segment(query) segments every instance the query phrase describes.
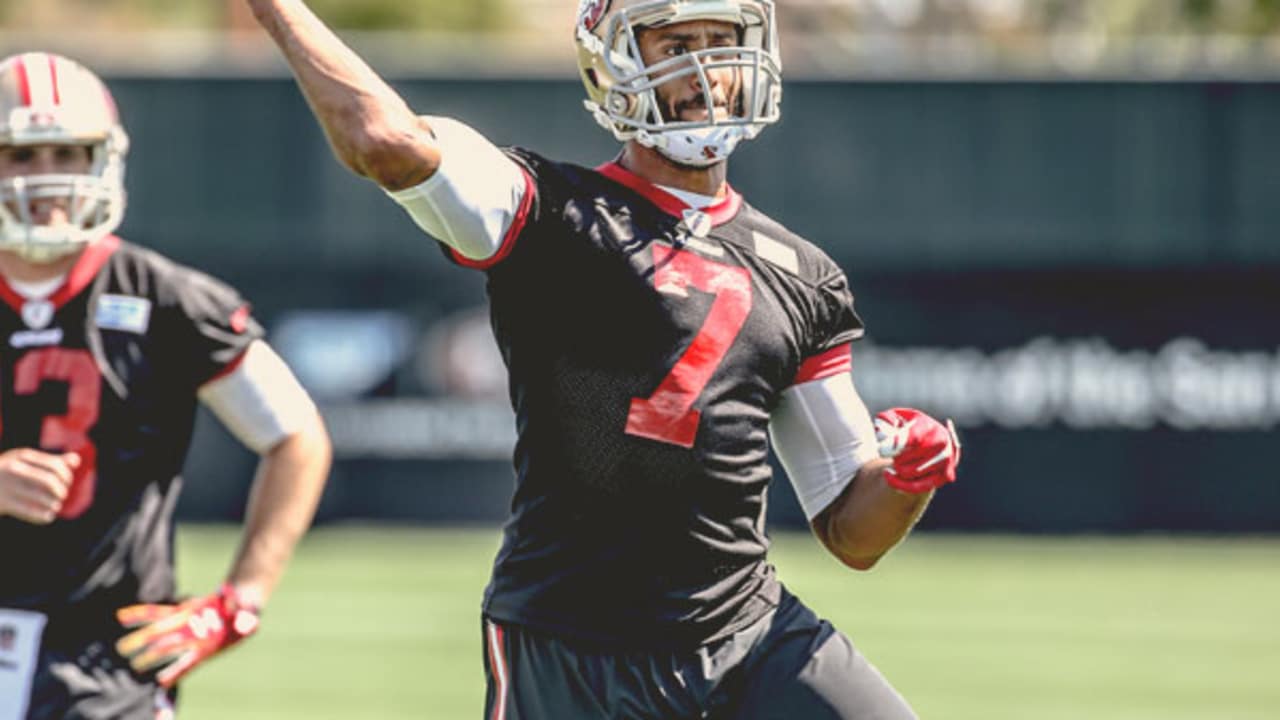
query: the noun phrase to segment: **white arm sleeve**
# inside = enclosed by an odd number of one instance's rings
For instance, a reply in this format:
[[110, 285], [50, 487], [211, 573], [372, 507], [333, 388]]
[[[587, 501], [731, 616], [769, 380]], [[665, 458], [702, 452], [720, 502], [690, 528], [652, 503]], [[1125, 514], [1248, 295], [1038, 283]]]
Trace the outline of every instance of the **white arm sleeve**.
[[250, 344], [240, 365], [232, 372], [207, 383], [199, 389], [198, 397], [240, 441], [258, 454], [264, 454], [285, 438], [300, 429], [318, 412], [312, 401], [283, 360], [264, 341], [258, 340]]
[[879, 457], [874, 427], [866, 406], [856, 391], [850, 373], [846, 372], [823, 379], [796, 385], [786, 390], [771, 417], [770, 433], [774, 448], [791, 481], [807, 519], [812, 520], [842, 493], [859, 469], [870, 460]]
[[423, 231], [453, 248], [467, 259], [481, 261], [493, 257], [498, 252], [519, 211], [527, 189], [525, 174], [521, 167], [475, 130], [461, 122], [448, 118], [431, 116], [426, 118], [435, 135], [441, 155], [441, 164], [435, 174], [420, 185], [400, 191], [388, 191], [388, 195], [403, 207]]

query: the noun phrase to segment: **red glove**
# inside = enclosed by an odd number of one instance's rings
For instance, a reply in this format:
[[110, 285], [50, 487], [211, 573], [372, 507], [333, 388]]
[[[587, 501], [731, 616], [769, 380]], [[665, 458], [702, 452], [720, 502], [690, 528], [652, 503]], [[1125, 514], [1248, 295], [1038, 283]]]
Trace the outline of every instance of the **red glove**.
[[169, 688], [198, 664], [256, 631], [259, 624], [258, 609], [243, 602], [233, 587], [226, 583], [216, 594], [186, 601], [180, 604], [140, 604], [119, 609], [116, 614], [119, 622], [127, 628], [135, 630], [116, 642], [116, 649], [137, 673], [157, 672], [156, 679], [162, 687]]
[[878, 414], [874, 421], [881, 456], [893, 460], [892, 466], [886, 470], [886, 481], [896, 489], [913, 494], [926, 493], [956, 480], [956, 471], [961, 455], [961, 447], [952, 422], [948, 420], [946, 426], [921, 411], [903, 408], [894, 408]]

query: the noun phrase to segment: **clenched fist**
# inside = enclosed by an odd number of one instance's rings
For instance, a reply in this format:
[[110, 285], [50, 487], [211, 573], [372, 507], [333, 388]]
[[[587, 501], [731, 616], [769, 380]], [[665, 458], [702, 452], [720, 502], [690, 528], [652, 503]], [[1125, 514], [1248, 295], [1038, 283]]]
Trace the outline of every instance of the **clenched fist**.
[[886, 470], [886, 479], [889, 484], [901, 491], [916, 494], [929, 492], [955, 480], [957, 467], [961, 456], [961, 445], [950, 420], [944, 425], [921, 411], [907, 408], [894, 408], [877, 414], [874, 421], [881, 456], [892, 460], [892, 466]]
[[29, 523], [44, 525], [51, 523], [62, 509], [71, 488], [75, 471], [83, 461], [77, 453], [51, 453], [29, 448], [16, 448], [0, 454], [0, 516], [8, 515]]

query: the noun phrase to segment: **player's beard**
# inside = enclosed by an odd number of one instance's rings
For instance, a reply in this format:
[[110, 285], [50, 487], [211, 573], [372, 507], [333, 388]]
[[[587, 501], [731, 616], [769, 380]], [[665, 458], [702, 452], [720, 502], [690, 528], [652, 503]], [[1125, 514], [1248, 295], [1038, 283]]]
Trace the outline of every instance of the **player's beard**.
[[[684, 116], [686, 112], [702, 110], [706, 108], [705, 98], [701, 93], [692, 97], [672, 103], [668, 101], [662, 103], [662, 113], [664, 122], [685, 122]], [[742, 92], [737, 92], [731, 101], [713, 97], [714, 106], [707, 114], [707, 122], [716, 120], [716, 111], [723, 109], [727, 118], [742, 117]]]

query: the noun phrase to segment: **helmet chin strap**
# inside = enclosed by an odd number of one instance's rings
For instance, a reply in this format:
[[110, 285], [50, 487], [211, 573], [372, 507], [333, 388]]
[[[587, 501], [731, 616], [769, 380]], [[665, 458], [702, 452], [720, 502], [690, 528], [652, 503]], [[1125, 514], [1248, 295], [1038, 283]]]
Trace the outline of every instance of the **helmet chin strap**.
[[91, 242], [86, 233], [68, 228], [50, 228], [36, 227], [30, 229], [27, 240], [23, 242], [7, 242], [0, 244], [0, 248], [12, 252], [28, 262], [40, 264], [53, 262], [80, 251]]
[[711, 126], [692, 129], [672, 130], [657, 132], [639, 131], [635, 137], [638, 142], [657, 151], [670, 160], [680, 165], [696, 168], [710, 167], [726, 160], [742, 140], [750, 139], [758, 134], [748, 127], [738, 125], [721, 127]]

